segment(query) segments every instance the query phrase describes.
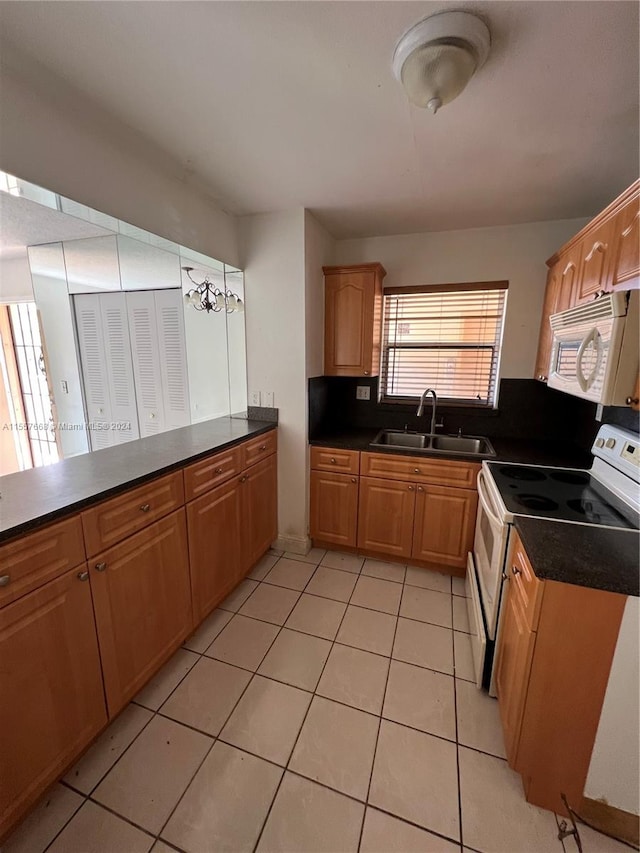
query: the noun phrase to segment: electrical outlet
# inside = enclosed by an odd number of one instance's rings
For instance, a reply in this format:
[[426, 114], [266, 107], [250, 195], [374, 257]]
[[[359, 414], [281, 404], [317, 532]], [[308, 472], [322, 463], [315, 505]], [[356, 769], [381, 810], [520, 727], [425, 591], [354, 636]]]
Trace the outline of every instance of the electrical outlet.
[[258, 391], [251, 391], [249, 397], [249, 405], [258, 407], [261, 406], [261, 393]]
[[62, 393], [67, 394], [69, 393], [68, 382], [65, 380], [61, 380], [61, 385]]
[[370, 387], [366, 386], [358, 385], [356, 389], [356, 399], [361, 400], [370, 400]]
[[274, 408], [274, 391], [266, 391], [262, 393], [263, 406], [269, 408]]

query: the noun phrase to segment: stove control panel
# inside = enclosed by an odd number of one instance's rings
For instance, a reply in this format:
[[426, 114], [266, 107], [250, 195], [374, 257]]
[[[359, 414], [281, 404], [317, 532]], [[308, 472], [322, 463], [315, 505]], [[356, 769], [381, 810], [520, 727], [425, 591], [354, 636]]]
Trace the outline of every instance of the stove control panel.
[[640, 482], [640, 436], [628, 430], [604, 423], [600, 428], [592, 448], [592, 452], [595, 457], [603, 460], [636, 482]]
[[624, 444], [621, 454], [622, 458], [625, 459], [639, 467], [640, 467], [640, 441], [634, 443], [627, 440]]

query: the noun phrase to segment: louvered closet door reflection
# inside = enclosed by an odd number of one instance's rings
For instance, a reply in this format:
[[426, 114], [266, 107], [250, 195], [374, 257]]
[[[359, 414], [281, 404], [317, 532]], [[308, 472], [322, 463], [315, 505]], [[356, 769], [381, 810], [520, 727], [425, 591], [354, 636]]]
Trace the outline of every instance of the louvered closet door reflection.
[[114, 443], [112, 431], [105, 427], [112, 419], [111, 402], [108, 385], [107, 364], [99, 298], [97, 294], [88, 294], [74, 296], [74, 303], [87, 415], [90, 425], [90, 449], [95, 450], [110, 446]]
[[155, 306], [162, 381], [164, 420], [164, 429], [172, 429], [190, 424], [190, 410], [186, 353], [183, 300], [181, 290], [154, 291]]
[[140, 436], [144, 437], [164, 431], [164, 413], [159, 348], [155, 312], [154, 292], [127, 292], [126, 298], [135, 382]]
[[139, 437], [138, 419], [132, 362], [128, 321], [124, 293], [113, 293], [99, 295], [109, 389], [113, 425], [111, 438], [113, 444], [123, 443]]

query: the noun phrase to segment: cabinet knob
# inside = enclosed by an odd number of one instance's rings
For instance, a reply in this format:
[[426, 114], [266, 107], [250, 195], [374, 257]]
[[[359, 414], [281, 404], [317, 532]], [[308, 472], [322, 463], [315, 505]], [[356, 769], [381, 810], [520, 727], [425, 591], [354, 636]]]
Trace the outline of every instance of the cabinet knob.
[[420, 473], [420, 469], [418, 468], [414, 468], [414, 473], [418, 474]]
[[356, 483], [357, 482], [357, 478], [353, 477], [352, 476], [351, 481], [352, 483]]
[[9, 573], [4, 575], [0, 576], [0, 587], [7, 587], [10, 582], [10, 577]]
[[150, 504], [148, 503], [146, 503], [140, 506], [140, 511], [145, 512], [143, 513], [149, 512], [150, 508]]
[[265, 451], [266, 449], [266, 445], [263, 445], [259, 446], [259, 451]]
[[248, 477], [245, 475], [243, 475], [240, 479], [240, 483], [243, 483], [247, 481]]
[[509, 580], [509, 576], [507, 572], [503, 570], [502, 574], [502, 578], [504, 581], [508, 581]]
[[99, 572], [103, 572], [106, 570], [107, 566], [106, 562], [100, 562], [95, 565], [95, 570]]
[[223, 469], [219, 467], [213, 470], [216, 475], [219, 475], [223, 473]]
[[336, 458], [332, 457], [330, 459], [330, 463], [333, 464], [337, 464], [337, 462]]
[[521, 571], [517, 566], [513, 565], [512, 567], [512, 571], [513, 575], [516, 575], [521, 574]]
[[369, 371], [365, 370], [364, 373], [365, 376], [368, 376], [369, 375]]
[[409, 491], [414, 491], [414, 487], [413, 485], [409, 485], [408, 488]]
[[626, 405], [636, 405], [640, 402], [639, 398], [635, 397], [627, 397], [625, 401]]
[[87, 581], [89, 578], [89, 572], [85, 570], [77, 573], [77, 578], [81, 581]]
[[424, 492], [424, 488], [422, 486], [418, 486], [417, 489], [418, 492]]

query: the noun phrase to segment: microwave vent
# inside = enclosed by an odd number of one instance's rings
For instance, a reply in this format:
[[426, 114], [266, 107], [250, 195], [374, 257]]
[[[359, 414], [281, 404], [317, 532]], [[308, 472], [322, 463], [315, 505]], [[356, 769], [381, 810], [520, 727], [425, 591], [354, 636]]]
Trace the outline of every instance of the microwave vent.
[[590, 302], [550, 316], [550, 323], [553, 331], [597, 321], [627, 315], [627, 292], [619, 292], [604, 295]]

